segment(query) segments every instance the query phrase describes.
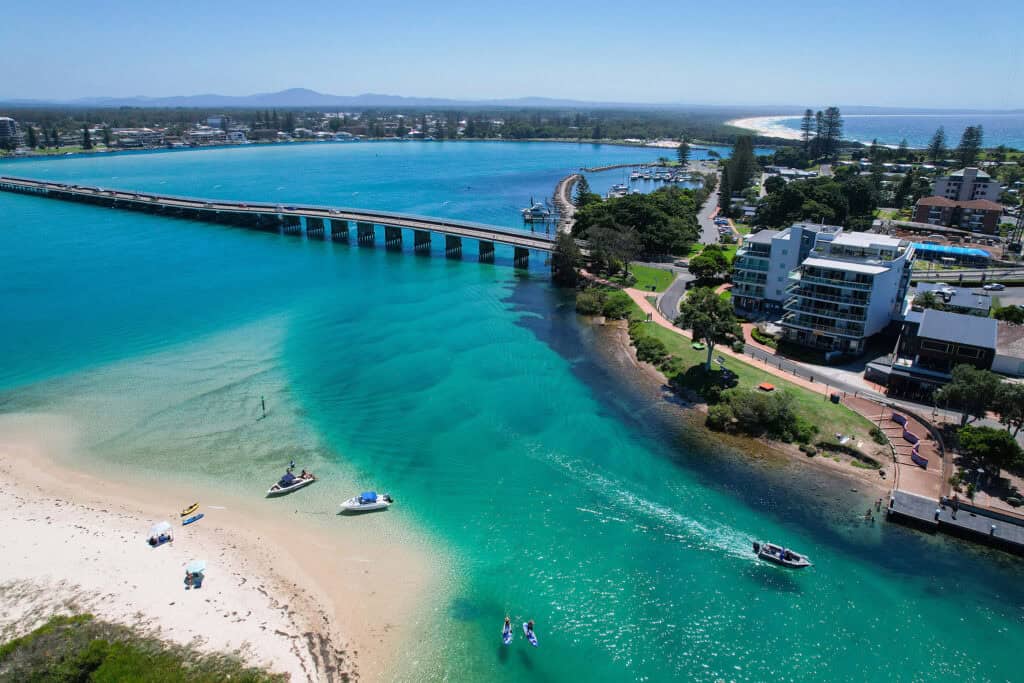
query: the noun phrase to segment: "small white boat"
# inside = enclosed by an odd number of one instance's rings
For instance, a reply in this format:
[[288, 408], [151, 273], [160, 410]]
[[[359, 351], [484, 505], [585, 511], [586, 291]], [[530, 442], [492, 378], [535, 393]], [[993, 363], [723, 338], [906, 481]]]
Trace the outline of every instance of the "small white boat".
[[551, 211], [543, 204], [535, 201], [529, 208], [522, 209], [523, 220], [527, 222], [542, 222], [550, 219], [551, 215]]
[[790, 568], [802, 568], [810, 566], [812, 564], [807, 557], [780, 546], [767, 542], [763, 542], [753, 541], [753, 547], [754, 551], [758, 556], [761, 559]]
[[378, 494], [372, 491], [368, 491], [344, 501], [340, 506], [343, 511], [352, 512], [358, 512], [380, 510], [388, 508], [394, 501], [392, 497], [388, 494]]
[[267, 491], [267, 496], [270, 497], [285, 495], [304, 487], [316, 481], [316, 477], [311, 473], [304, 472], [299, 476], [294, 475], [291, 471], [287, 471], [284, 476]]

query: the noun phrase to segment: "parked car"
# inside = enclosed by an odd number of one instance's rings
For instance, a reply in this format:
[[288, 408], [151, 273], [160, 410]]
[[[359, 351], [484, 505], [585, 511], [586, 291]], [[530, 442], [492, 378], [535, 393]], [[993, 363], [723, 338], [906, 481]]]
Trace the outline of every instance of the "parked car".
[[998, 283], [991, 283], [984, 285], [983, 289], [989, 291], [1002, 291], [1005, 289], [1005, 285]]

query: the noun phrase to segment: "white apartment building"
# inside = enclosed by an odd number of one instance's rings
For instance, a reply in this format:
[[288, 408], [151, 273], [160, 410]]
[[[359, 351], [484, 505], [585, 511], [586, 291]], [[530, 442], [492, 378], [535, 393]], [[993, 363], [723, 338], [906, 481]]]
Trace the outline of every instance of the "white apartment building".
[[936, 178], [933, 195], [957, 201], [986, 200], [994, 202], [998, 202], [1002, 189], [999, 183], [988, 174], [974, 167], [969, 167], [954, 172], [948, 176]]
[[910, 241], [869, 233], [842, 233], [831, 240], [818, 243], [799, 267], [790, 273], [789, 296], [784, 304], [785, 314], [781, 321], [787, 341], [818, 349], [856, 355], [864, 351], [867, 338], [881, 331], [900, 315], [910, 278], [914, 249]]
[[787, 290], [790, 271], [796, 269], [817, 243], [832, 239], [843, 230], [838, 226], [798, 223], [781, 231], [765, 230], [746, 236], [734, 259], [732, 282], [732, 300], [736, 311], [775, 313], [781, 312], [784, 301], [788, 298]]

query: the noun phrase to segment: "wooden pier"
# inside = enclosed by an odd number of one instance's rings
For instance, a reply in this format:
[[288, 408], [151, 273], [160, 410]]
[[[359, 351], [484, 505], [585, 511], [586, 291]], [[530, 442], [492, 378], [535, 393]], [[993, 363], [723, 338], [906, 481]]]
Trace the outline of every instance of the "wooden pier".
[[479, 252], [482, 261], [493, 261], [495, 244], [513, 247], [513, 264], [519, 268], [528, 268], [530, 252], [551, 253], [554, 249], [554, 236], [517, 230], [479, 223], [388, 212], [302, 204], [271, 204], [185, 197], [112, 189], [6, 176], [0, 176], [0, 191], [16, 193], [200, 221], [281, 234], [348, 243], [350, 232], [355, 232], [358, 245], [369, 246], [377, 244], [378, 226], [382, 227], [383, 243], [390, 249], [402, 249], [404, 230], [413, 231], [413, 251], [420, 252], [430, 251], [432, 234], [444, 235], [444, 254], [452, 258], [461, 258], [463, 238], [479, 241]]

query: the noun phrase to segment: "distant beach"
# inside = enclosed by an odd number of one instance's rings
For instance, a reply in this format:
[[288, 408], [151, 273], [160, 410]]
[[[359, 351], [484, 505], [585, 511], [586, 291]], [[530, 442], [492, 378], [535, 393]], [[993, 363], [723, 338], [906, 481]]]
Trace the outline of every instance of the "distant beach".
[[789, 140], [801, 140], [801, 133], [784, 125], [780, 122], [794, 117], [790, 115], [777, 115], [775, 116], [764, 116], [735, 119], [727, 121], [725, 125], [748, 130], [766, 137], [772, 137]]

